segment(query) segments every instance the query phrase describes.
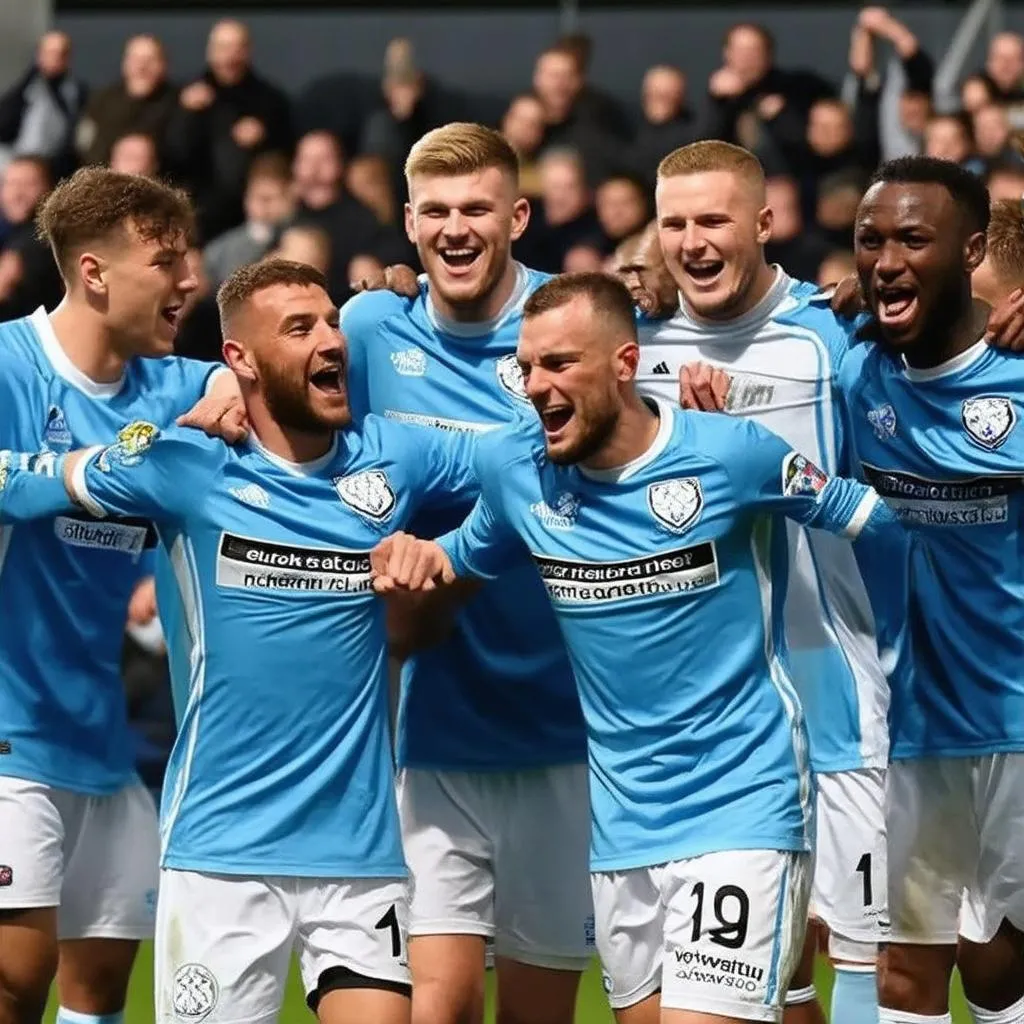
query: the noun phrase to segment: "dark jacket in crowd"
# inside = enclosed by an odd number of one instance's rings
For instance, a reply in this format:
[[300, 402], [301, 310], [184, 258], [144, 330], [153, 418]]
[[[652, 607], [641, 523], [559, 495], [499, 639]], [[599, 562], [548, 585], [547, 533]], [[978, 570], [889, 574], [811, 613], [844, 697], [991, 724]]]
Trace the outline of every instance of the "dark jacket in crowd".
[[542, 271], [556, 274], [561, 272], [566, 254], [577, 245], [590, 245], [603, 252], [607, 250], [607, 241], [593, 208], [589, 209], [574, 220], [555, 226], [547, 224], [543, 215], [543, 208], [539, 203], [534, 209], [526, 231], [513, 248], [514, 257], [529, 267]]
[[675, 119], [657, 124], [642, 119], [632, 144], [630, 161], [633, 172], [650, 187], [654, 187], [658, 165], [663, 158], [676, 149], [689, 144], [702, 137], [697, 120], [691, 111], [685, 109]]
[[163, 81], [148, 97], [130, 96], [121, 80], [93, 94], [88, 102], [82, 122], [79, 127], [79, 142], [81, 156], [84, 164], [108, 163], [114, 143], [125, 135], [140, 134], [150, 136], [156, 143], [161, 166], [167, 166], [166, 138], [168, 126], [178, 107], [178, 86]]

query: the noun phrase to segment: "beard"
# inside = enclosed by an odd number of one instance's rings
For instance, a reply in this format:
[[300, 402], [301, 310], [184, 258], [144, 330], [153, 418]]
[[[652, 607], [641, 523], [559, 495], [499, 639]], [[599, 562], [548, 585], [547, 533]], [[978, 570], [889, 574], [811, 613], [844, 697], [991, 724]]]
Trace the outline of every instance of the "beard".
[[264, 365], [261, 370], [263, 396], [268, 410], [276, 423], [281, 427], [302, 432], [315, 434], [340, 428], [345, 423], [332, 423], [317, 414], [310, 406], [306, 381], [292, 380], [276, 374]]
[[619, 418], [619, 410], [609, 405], [599, 410], [592, 411], [582, 408], [575, 414], [579, 417], [581, 425], [578, 436], [574, 443], [557, 453], [552, 453], [548, 448], [548, 459], [556, 465], [572, 465], [583, 462], [597, 454], [606, 445], [616, 429]]

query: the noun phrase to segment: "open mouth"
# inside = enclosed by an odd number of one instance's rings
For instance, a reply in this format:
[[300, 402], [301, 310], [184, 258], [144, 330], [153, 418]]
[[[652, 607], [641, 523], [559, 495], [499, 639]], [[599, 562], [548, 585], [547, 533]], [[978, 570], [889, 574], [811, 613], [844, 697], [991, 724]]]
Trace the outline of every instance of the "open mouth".
[[713, 282], [721, 273], [724, 269], [724, 261], [719, 259], [707, 259], [703, 260], [686, 262], [684, 268], [688, 276], [699, 284], [707, 284]]
[[574, 409], [570, 406], [555, 406], [538, 412], [546, 434], [550, 437], [558, 434], [566, 427], [574, 415]]
[[439, 250], [439, 254], [446, 267], [453, 270], [465, 270], [471, 267], [481, 254], [482, 250], [466, 247], [460, 248], [448, 248]]
[[173, 330], [177, 328], [181, 310], [181, 305], [173, 305], [162, 308], [161, 312], [161, 316], [169, 325]]
[[876, 286], [876, 314], [880, 324], [889, 329], [898, 329], [907, 327], [913, 322], [918, 308], [918, 297], [916, 291], [908, 285]]
[[313, 387], [326, 394], [336, 396], [344, 393], [344, 387], [343, 372], [341, 366], [329, 366], [317, 371], [310, 376], [310, 382]]

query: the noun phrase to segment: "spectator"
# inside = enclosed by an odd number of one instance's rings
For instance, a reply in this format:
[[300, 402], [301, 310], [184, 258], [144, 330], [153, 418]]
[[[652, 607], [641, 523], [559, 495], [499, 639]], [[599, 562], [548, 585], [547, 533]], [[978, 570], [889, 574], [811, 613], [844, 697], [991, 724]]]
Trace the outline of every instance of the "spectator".
[[726, 36], [723, 51], [723, 66], [714, 72], [709, 78], [710, 115], [707, 136], [763, 150], [764, 143], [759, 132], [760, 127], [770, 126], [771, 143], [792, 153], [805, 137], [808, 111], [816, 100], [834, 95], [834, 89], [816, 74], [804, 71], [784, 71], [774, 66], [774, 40], [770, 32], [760, 25], [744, 22], [731, 27]]
[[964, 112], [972, 115], [982, 107], [995, 102], [993, 90], [987, 78], [983, 75], [973, 75], [964, 80], [961, 86], [961, 106]]
[[858, 207], [864, 192], [865, 179], [857, 171], [842, 171], [822, 180], [819, 185], [815, 219], [820, 233], [831, 248], [845, 249], [850, 246]]
[[971, 123], [963, 114], [939, 114], [929, 119], [925, 133], [925, 155], [954, 162], [978, 174], [984, 173], [984, 165], [977, 156]]
[[989, 88], [991, 99], [996, 102], [1015, 105], [1024, 101], [1024, 39], [1015, 32], [1001, 32], [992, 37], [989, 45], [985, 67], [979, 76], [985, 80]]
[[656, 65], [645, 73], [642, 88], [642, 101], [643, 117], [633, 142], [631, 162], [636, 173], [653, 189], [658, 165], [665, 155], [695, 140], [699, 136], [695, 119], [687, 104], [687, 81], [683, 71], [667, 65]]
[[589, 182], [595, 183], [623, 168], [616, 165], [624, 162], [619, 155], [622, 144], [629, 141], [629, 127], [617, 105], [587, 85], [586, 74], [589, 50], [574, 37], [556, 43], [538, 55], [533, 76], [533, 89], [543, 108], [545, 125], [542, 148], [573, 148], [579, 153]]
[[373, 212], [381, 225], [398, 225], [398, 212], [394, 197], [394, 191], [387, 164], [381, 157], [370, 155], [363, 155], [353, 159], [349, 164], [345, 176], [345, 185], [349, 193], [359, 202]]
[[606, 256], [600, 247], [592, 243], [584, 242], [573, 246], [566, 252], [561, 269], [563, 273], [602, 272], [605, 268]]
[[152, 35], [137, 35], [127, 41], [123, 54], [120, 80], [99, 91], [91, 97], [77, 129], [76, 140], [79, 153], [86, 164], [109, 163], [115, 142], [126, 136], [147, 135], [157, 143], [158, 164], [164, 163], [166, 131], [177, 105], [177, 90], [167, 79], [167, 63], [162, 43]]
[[207, 362], [223, 362], [221, 329], [215, 293], [206, 271], [202, 254], [198, 248], [193, 247], [188, 250], [187, 261], [198, 282], [198, 287], [184, 298], [174, 345], [175, 355]]
[[[332, 263], [330, 239], [326, 232], [310, 224], [291, 226], [283, 231], [279, 244], [272, 255], [276, 257], [310, 265], [326, 275]], [[383, 265], [378, 261], [366, 262], [367, 258], [356, 255], [345, 268], [346, 278], [353, 263], [360, 268], [367, 267], [367, 272], [362, 273], [359, 277], [366, 277], [383, 270]]]
[[567, 253], [582, 242], [600, 247], [602, 236], [601, 229], [594, 210], [582, 163], [575, 151], [555, 149], [545, 154], [540, 163], [542, 197], [524, 234], [514, 247], [516, 257], [529, 266], [553, 273], [562, 272]]
[[295, 190], [299, 205], [299, 220], [315, 225], [327, 233], [330, 244], [331, 263], [328, 274], [332, 297], [339, 303], [350, 295], [348, 267], [355, 255], [371, 255], [383, 264], [413, 262], [414, 254], [396, 228], [381, 224], [373, 212], [344, 189], [344, 161], [339, 141], [328, 132], [317, 131], [306, 134], [298, 143], [292, 169]]
[[826, 98], [817, 101], [811, 108], [808, 120], [807, 137], [803, 153], [788, 154], [787, 165], [801, 170], [802, 208], [807, 216], [812, 215], [816, 204], [818, 184], [822, 179], [843, 171], [868, 176], [878, 163], [878, 140], [874, 119], [861, 119], [859, 138], [849, 110], [841, 100]]
[[625, 239], [642, 231], [650, 218], [647, 190], [643, 182], [628, 176], [620, 175], [608, 179], [599, 186], [595, 194], [595, 205], [598, 221], [608, 244], [604, 248], [606, 252], [610, 252]]
[[[886, 160], [922, 152], [926, 121], [932, 111], [931, 97], [934, 74], [934, 63], [911, 30], [882, 7], [870, 6], [860, 12], [851, 34], [849, 65], [856, 82], [855, 111], [858, 125], [875, 124], [879, 142], [881, 159]], [[879, 40], [891, 44], [898, 64], [882, 73], [877, 64], [876, 44]]]
[[537, 158], [545, 135], [545, 121], [544, 108], [538, 98], [531, 94], [522, 94], [512, 100], [502, 120], [501, 133], [519, 156], [519, 185], [521, 193], [531, 199], [540, 196], [540, 180]]
[[638, 234], [623, 242], [614, 254], [611, 272], [620, 278], [629, 290], [636, 305], [645, 315], [655, 317], [669, 316], [677, 310], [679, 302], [677, 287], [666, 267], [658, 235], [657, 223], [653, 221]]
[[1011, 129], [1005, 106], [989, 103], [977, 109], [972, 116], [972, 127], [978, 156], [988, 165], [995, 163], [1012, 156], [1012, 152], [1009, 148]]
[[766, 259], [771, 263], [781, 265], [790, 275], [802, 280], [816, 280], [819, 266], [829, 250], [829, 245], [815, 229], [807, 230], [804, 221], [799, 187], [795, 179], [787, 176], [768, 178], [766, 184], [766, 202], [773, 214], [773, 225], [770, 239], [765, 248]]
[[122, 173], [143, 175], [152, 177], [158, 175], [160, 170], [157, 144], [150, 135], [135, 133], [118, 138], [113, 144], [110, 155], [109, 165], [112, 170]]
[[251, 67], [250, 38], [246, 26], [235, 20], [218, 21], [210, 33], [207, 49], [207, 68], [203, 76], [180, 91], [179, 103], [168, 129], [168, 152], [172, 165], [190, 185], [199, 207], [200, 225], [204, 237], [212, 237], [243, 221], [242, 199], [251, 158], [266, 151], [290, 152], [292, 141], [289, 101], [280, 90], [256, 74]]
[[987, 246], [985, 259], [973, 274], [971, 281], [973, 295], [993, 307], [1002, 304], [1013, 291], [1024, 286], [1024, 212], [1019, 198], [1015, 200], [1001, 200], [993, 203], [987, 235]]
[[256, 158], [250, 171], [244, 201], [246, 219], [245, 223], [224, 233], [208, 244], [203, 252], [203, 263], [212, 287], [217, 289], [239, 266], [260, 260], [273, 246], [282, 227], [293, 218], [296, 210], [288, 161], [281, 154], [269, 153]]
[[831, 251], [820, 264], [816, 278], [819, 287], [828, 288], [851, 276], [856, 273], [856, 259], [852, 250], [846, 249], [837, 249]]
[[9, 90], [0, 97], [0, 144], [7, 147], [11, 156], [36, 155], [44, 157], [59, 178], [75, 168], [74, 138], [75, 128], [86, 101], [86, 87], [70, 73], [71, 41], [67, 33], [54, 31], [43, 35], [37, 47], [35, 62]]
[[988, 180], [988, 186], [990, 197], [993, 202], [1000, 200], [1008, 200], [1021, 201], [1024, 197], [1024, 166], [1017, 160], [1007, 160], [992, 166], [989, 171]]
[[51, 171], [46, 161], [39, 157], [21, 156], [13, 159], [4, 170], [0, 187], [0, 215], [2, 219], [3, 241], [0, 253], [0, 320], [8, 320], [27, 315], [41, 305], [51, 310], [59, 303], [63, 290], [60, 275], [50, 249], [36, 237], [34, 229], [35, 211], [52, 186]]

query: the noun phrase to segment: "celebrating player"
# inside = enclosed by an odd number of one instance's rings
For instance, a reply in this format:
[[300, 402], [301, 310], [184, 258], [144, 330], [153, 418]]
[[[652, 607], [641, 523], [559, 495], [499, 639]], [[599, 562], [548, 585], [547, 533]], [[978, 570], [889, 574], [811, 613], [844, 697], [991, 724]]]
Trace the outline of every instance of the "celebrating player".
[[[59, 959], [60, 1021], [85, 1019], [119, 1024], [138, 939], [152, 935], [157, 880], [157, 826], [153, 803], [135, 775], [119, 665], [125, 616], [147, 535], [145, 522], [121, 521], [99, 525], [72, 513], [50, 521], [0, 528], [0, 812], [3, 840], [0, 862], [0, 1020], [5, 1024], [33, 1024], [40, 1019]], [[193, 214], [185, 195], [148, 179], [89, 168], [57, 187], [43, 205], [39, 222], [66, 283], [66, 298], [49, 317], [44, 310], [0, 327], [0, 447], [61, 453], [82, 445], [111, 442], [119, 429], [142, 415], [164, 426], [203, 397], [209, 387], [219, 429], [234, 437], [231, 409], [238, 387], [227, 372], [214, 379], [209, 365], [168, 358], [180, 309], [196, 283], [184, 257]]]
[[[588, 804], [584, 729], [575, 686], [562, 642], [541, 585], [526, 560], [481, 588], [463, 586], [457, 597], [465, 602], [446, 636], [438, 625], [438, 607], [406, 612], [396, 631], [403, 647], [415, 650], [405, 663], [398, 729], [399, 799], [405, 851], [413, 881], [409, 960], [414, 981], [414, 1016], [418, 1024], [459, 1024], [482, 1020], [485, 939], [493, 937], [498, 973], [498, 1019], [536, 1024], [572, 1024], [579, 975], [592, 955], [592, 913], [587, 871]], [[426, 134], [412, 149], [406, 167], [410, 198], [406, 213], [407, 230], [426, 269], [426, 285], [412, 302], [384, 290], [355, 297], [341, 313], [350, 349], [352, 408], [420, 425], [428, 431], [487, 432], [529, 409], [515, 352], [524, 301], [546, 278], [511, 261], [510, 246], [526, 227], [527, 201], [517, 198], [518, 158], [499, 134], [475, 124], [453, 124]], [[461, 522], [471, 506], [453, 499], [415, 527], [431, 537]], [[436, 646], [416, 650], [417, 631]]]
[[864, 473], [912, 533], [909, 561], [910, 590], [902, 606], [910, 648], [893, 680], [888, 806], [891, 936], [882, 958], [882, 1024], [949, 1024], [949, 977], [956, 961], [976, 1023], [1007, 1024], [1024, 1020], [1024, 788], [1020, 783], [1024, 749], [1024, 677], [1021, 672], [1024, 596], [1020, 542], [1020, 483], [1024, 467], [1024, 363], [984, 344], [985, 309], [971, 303], [971, 275], [984, 261], [989, 197], [981, 181], [953, 163], [917, 157], [882, 165], [861, 203], [856, 222], [855, 245], [861, 288], [884, 342], [855, 348], [840, 371], [854, 453]]
[[482, 496], [465, 525], [434, 543], [391, 537], [374, 556], [379, 588], [415, 587], [440, 575], [491, 575], [525, 551], [530, 552], [566, 638], [587, 721], [591, 765], [592, 857], [597, 942], [612, 1005], [623, 1024], [695, 1024], [709, 1014], [728, 1021], [778, 1021], [791, 973], [800, 956], [810, 887], [813, 795], [801, 710], [784, 667], [785, 641], [778, 616], [785, 593], [786, 537], [779, 514], [853, 538], [889, 520], [872, 490], [826, 475], [766, 429], [742, 420], [682, 412], [639, 396], [634, 382], [640, 355], [630, 295], [620, 283], [602, 274], [556, 277], [526, 300], [518, 355], [537, 415], [480, 440], [477, 463]]
[[[142, 515], [155, 521], [175, 572], [176, 592], [169, 645], [187, 652], [188, 677], [173, 679], [184, 714], [168, 771], [162, 819], [162, 867], [155, 956], [158, 1021], [276, 1021], [293, 948], [297, 947], [309, 1004], [326, 1024], [407, 1022], [410, 1011], [405, 942], [407, 894], [388, 737], [385, 617], [371, 590], [369, 551], [385, 532], [406, 521], [418, 502], [475, 492], [468, 438], [432, 435], [370, 416], [359, 431], [349, 428], [343, 343], [323, 276], [310, 267], [285, 261], [269, 261], [237, 270], [218, 293], [227, 360], [240, 381], [254, 438], [248, 446], [231, 448], [196, 431], [131, 424], [114, 445], [67, 456], [62, 473], [76, 502], [96, 517]], [[55, 463], [53, 455], [8, 459], [8, 496], [0, 495], [0, 511], [8, 518], [40, 513], [29, 491]]]

